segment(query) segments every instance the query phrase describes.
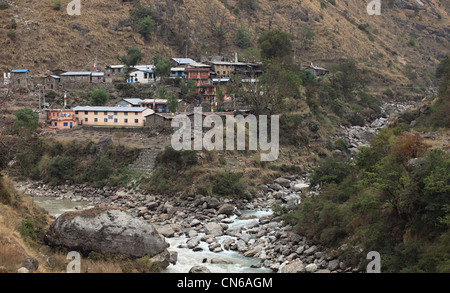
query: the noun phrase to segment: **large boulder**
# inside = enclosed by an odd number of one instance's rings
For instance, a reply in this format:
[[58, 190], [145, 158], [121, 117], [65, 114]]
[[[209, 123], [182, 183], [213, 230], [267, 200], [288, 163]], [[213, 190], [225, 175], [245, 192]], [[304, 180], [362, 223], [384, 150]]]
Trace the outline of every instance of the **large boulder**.
[[170, 255], [166, 249], [170, 246], [157, 231], [152, 224], [135, 217], [130, 214], [120, 210], [114, 209], [95, 208], [79, 212], [67, 212], [58, 217], [51, 225], [44, 238], [45, 243], [50, 246], [62, 246], [74, 250], [87, 253], [93, 251], [100, 253], [117, 254], [127, 257], [138, 258], [146, 255], [159, 260], [163, 255], [169, 263]]
[[235, 206], [234, 206], [230, 204], [223, 204], [219, 209], [217, 212], [219, 214], [231, 215], [233, 214], [235, 210]]
[[210, 222], [205, 225], [205, 231], [206, 235], [210, 235], [219, 236], [223, 235], [223, 229], [222, 225], [219, 224], [214, 222]]

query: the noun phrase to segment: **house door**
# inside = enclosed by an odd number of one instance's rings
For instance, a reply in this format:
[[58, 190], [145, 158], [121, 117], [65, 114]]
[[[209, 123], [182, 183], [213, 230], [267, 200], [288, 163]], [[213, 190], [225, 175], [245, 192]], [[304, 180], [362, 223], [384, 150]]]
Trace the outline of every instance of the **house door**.
[[74, 128], [73, 127], [73, 123], [71, 121], [70, 123], [70, 129]]

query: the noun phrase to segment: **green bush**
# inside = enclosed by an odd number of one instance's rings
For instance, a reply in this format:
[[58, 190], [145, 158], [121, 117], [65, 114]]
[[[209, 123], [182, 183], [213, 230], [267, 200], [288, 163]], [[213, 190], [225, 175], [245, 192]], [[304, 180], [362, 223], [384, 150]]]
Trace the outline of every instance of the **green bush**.
[[102, 88], [97, 88], [99, 89], [96, 89], [90, 93], [90, 102], [91, 106], [104, 106], [109, 100], [111, 95], [110, 95], [106, 89]]
[[37, 237], [37, 236], [33, 222], [29, 219], [22, 219], [21, 225], [18, 229], [18, 230], [20, 234], [23, 238], [28, 238], [32, 240], [32, 241], [36, 241]]
[[7, 36], [12, 39], [15, 39], [16, 37], [16, 30], [11, 28], [11, 30], [10, 28], [7, 32]]
[[61, 0], [54, 0], [52, 3], [52, 7], [54, 10], [58, 10], [59, 11], [61, 7]]
[[214, 195], [223, 196], [236, 196], [241, 197], [245, 196], [246, 192], [242, 179], [243, 173], [235, 173], [227, 171], [221, 171], [211, 176], [212, 191]]
[[9, 8], [10, 6], [7, 2], [3, 1], [1, 1], [0, 4], [0, 10], [4, 10]]
[[348, 162], [340, 160], [333, 158], [326, 158], [320, 162], [318, 166], [314, 168], [312, 174], [310, 178], [310, 184], [311, 188], [312, 188], [318, 185], [323, 185], [329, 183], [334, 183], [338, 184], [344, 180], [346, 176], [350, 174], [352, 167]]

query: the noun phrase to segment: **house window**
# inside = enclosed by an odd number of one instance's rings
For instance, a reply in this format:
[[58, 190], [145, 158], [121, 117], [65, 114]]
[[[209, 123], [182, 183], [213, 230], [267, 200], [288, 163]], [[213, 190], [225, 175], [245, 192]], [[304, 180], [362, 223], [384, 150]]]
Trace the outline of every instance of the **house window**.
[[98, 122], [98, 118], [94, 118], [94, 122]]
[[94, 115], [98, 115], [98, 112], [96, 111], [94, 111]]
[[104, 118], [104, 122], [108, 122], [108, 119], [106, 118]]
[[85, 111], [85, 115], [88, 115], [88, 113], [89, 112]]
[[135, 123], [139, 123], [139, 119], [135, 119]]
[[75, 115], [78, 115], [78, 111], [75, 111]]
[[88, 118], [85, 118], [84, 121], [87, 122], [88, 122]]
[[118, 112], [114, 112], [114, 115], [117, 116], [118, 114]]
[[124, 123], [128, 123], [128, 119], [124, 119]]
[[144, 79], [147, 79], [148, 78], [148, 74], [146, 73], [144, 73]]
[[104, 115], [108, 115], [108, 111], [107, 113], [105, 110]]
[[206, 76], [207, 74], [208, 73], [204, 72], [203, 71], [202, 76]]
[[118, 121], [117, 117], [116, 119], [115, 117], [114, 122], [117, 123]]
[[55, 122], [55, 126], [57, 126], [57, 122]]
[[64, 127], [67, 127], [68, 125], [67, 121], [66, 123], [65, 121], [63, 124]]
[[137, 112], [135, 112], [135, 116], [138, 116], [140, 114]]
[[124, 112], [124, 116], [128, 116], [128, 112]]

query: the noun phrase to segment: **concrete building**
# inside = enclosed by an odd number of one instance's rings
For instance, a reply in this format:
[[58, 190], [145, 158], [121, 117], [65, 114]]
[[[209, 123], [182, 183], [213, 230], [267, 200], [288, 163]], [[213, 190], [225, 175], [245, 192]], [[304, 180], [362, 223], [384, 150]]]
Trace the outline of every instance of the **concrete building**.
[[91, 107], [87, 106], [85, 107], [76, 107], [73, 109], [79, 125], [111, 127], [141, 127], [145, 126], [145, 117], [153, 113], [153, 110], [142, 107]]
[[11, 71], [10, 80], [12, 87], [17, 88], [27, 88], [30, 82], [30, 77], [29, 70], [27, 69], [15, 69]]
[[77, 120], [74, 113], [74, 110], [68, 109], [50, 109], [46, 111], [47, 117], [46, 121], [50, 124], [48, 130], [55, 133], [59, 130], [67, 129], [71, 129], [77, 126], [78, 124]]

